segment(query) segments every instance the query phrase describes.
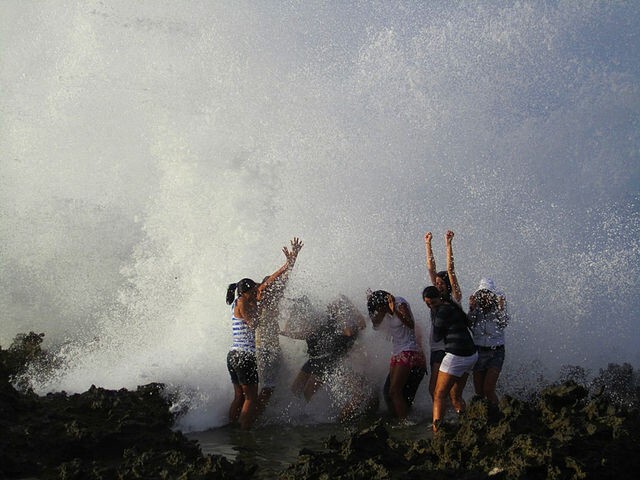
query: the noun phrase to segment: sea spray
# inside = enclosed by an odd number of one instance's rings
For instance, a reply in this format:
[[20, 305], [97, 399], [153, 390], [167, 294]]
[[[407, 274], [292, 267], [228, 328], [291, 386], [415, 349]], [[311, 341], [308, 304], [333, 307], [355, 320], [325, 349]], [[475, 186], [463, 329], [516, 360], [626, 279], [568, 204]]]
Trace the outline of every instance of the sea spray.
[[[63, 367], [35, 385], [40, 394], [51, 390], [84, 391], [92, 384], [119, 389], [159, 380], [192, 400], [184, 428], [202, 429], [223, 424], [232, 393], [224, 359], [230, 343], [229, 312], [223, 300], [226, 285], [245, 276], [260, 279], [284, 263], [280, 250], [294, 235], [306, 242], [291, 280], [289, 295], [311, 294], [319, 309], [338, 293], [349, 295], [364, 313], [366, 288], [383, 288], [408, 299], [419, 322], [427, 328], [428, 314], [419, 297], [427, 281], [422, 237], [430, 229], [439, 268], [444, 268], [444, 230], [453, 229], [456, 266], [465, 299], [482, 276], [491, 275], [508, 296], [514, 320], [508, 329], [504, 380], [514, 371], [525, 385], [533, 360], [551, 373], [566, 363], [596, 369], [610, 362], [638, 362], [639, 198], [639, 114], [638, 7], [634, 2], [605, 3], [426, 6], [405, 2], [283, 4], [99, 3], [28, 4], [5, 1], [0, 35], [6, 48], [2, 58], [0, 232], [2, 268], [0, 344], [7, 344], [17, 332], [44, 331], [49, 350], [58, 351]], [[289, 405], [287, 386], [304, 359], [304, 347], [283, 339], [288, 361], [274, 406]], [[372, 359], [368, 375], [383, 382], [390, 347], [370, 331], [362, 335]], [[429, 415], [425, 386], [418, 393], [424, 400], [423, 415]], [[329, 401], [318, 407], [318, 416], [329, 415]]]

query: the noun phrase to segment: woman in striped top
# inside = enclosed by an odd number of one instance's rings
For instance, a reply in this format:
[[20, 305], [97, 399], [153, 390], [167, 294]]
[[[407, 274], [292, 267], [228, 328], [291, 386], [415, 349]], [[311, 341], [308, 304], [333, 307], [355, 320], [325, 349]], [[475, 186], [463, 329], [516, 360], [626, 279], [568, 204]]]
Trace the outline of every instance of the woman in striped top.
[[259, 381], [256, 354], [255, 331], [260, 317], [259, 302], [264, 291], [268, 287], [292, 267], [299, 251], [303, 244], [296, 238], [292, 243], [292, 252], [286, 246], [282, 249], [287, 259], [282, 267], [259, 284], [249, 278], [245, 278], [228, 286], [226, 297], [227, 304], [232, 305], [232, 346], [227, 356], [227, 366], [234, 389], [234, 398], [229, 409], [229, 418], [232, 423], [239, 422], [241, 428], [246, 429], [250, 428], [256, 417], [258, 405], [258, 385]]

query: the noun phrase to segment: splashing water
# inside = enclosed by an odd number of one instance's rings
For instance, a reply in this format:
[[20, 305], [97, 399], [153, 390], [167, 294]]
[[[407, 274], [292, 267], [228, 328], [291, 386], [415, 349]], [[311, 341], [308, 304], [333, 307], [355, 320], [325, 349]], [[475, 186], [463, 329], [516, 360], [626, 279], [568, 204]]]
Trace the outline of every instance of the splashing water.
[[[224, 423], [232, 392], [224, 360], [230, 343], [229, 312], [223, 301], [226, 284], [246, 276], [260, 279], [285, 261], [279, 250], [295, 234], [305, 242], [289, 289], [310, 294], [321, 304], [342, 291], [365, 310], [365, 288], [384, 288], [408, 299], [421, 323], [428, 318], [419, 294], [427, 282], [422, 235], [433, 230], [436, 261], [444, 268], [444, 230], [455, 230], [455, 261], [464, 296], [471, 294], [481, 276], [492, 276], [508, 295], [514, 319], [508, 330], [508, 369], [535, 359], [552, 370], [566, 363], [593, 368], [612, 362], [640, 363], [638, 326], [640, 138], [640, 6], [634, 2], [522, 2], [424, 6], [417, 2], [136, 2], [27, 3], [7, 0], [0, 8], [1, 166], [0, 238], [2, 267], [0, 344], [6, 346], [17, 332], [46, 331], [46, 343], [64, 359], [64, 367], [37, 385], [38, 391], [83, 391], [92, 384], [118, 389], [158, 380], [172, 386], [191, 407], [182, 427], [197, 430]], [[371, 330], [363, 336], [372, 376], [383, 380], [389, 349]], [[289, 365], [283, 376], [283, 391], [302, 361], [303, 344], [284, 340]]]

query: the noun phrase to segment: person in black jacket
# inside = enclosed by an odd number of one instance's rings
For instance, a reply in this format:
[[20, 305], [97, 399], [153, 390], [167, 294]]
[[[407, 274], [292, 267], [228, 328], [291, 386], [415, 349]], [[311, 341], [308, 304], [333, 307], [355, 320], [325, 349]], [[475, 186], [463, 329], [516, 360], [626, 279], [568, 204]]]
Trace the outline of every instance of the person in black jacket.
[[422, 298], [434, 314], [433, 331], [434, 341], [443, 339], [445, 343], [445, 356], [441, 363], [434, 393], [432, 423], [433, 432], [437, 432], [446, 410], [447, 397], [451, 394], [451, 399], [456, 412], [460, 413], [465, 410], [466, 405], [462, 396], [469, 374], [477, 360], [478, 356], [475, 344], [469, 328], [469, 319], [460, 306], [442, 298], [440, 293], [436, 287], [431, 286], [424, 289]]
[[302, 328], [292, 329], [288, 322], [281, 334], [295, 339], [306, 339], [307, 347], [308, 361], [303, 365], [292, 386], [293, 393], [297, 395], [303, 395], [308, 402], [336, 369], [341, 360], [345, 358], [351, 349], [360, 331], [366, 327], [364, 317], [347, 296], [341, 295], [327, 306], [326, 315], [318, 315], [313, 312], [313, 308], [306, 297], [302, 297], [296, 301], [294, 317], [298, 316], [307, 317]]

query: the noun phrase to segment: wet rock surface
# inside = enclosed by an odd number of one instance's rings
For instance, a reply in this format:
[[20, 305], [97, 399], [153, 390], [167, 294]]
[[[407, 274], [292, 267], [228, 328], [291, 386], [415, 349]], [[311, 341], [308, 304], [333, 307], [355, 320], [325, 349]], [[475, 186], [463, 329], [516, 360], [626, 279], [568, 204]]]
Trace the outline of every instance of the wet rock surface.
[[[525, 400], [504, 396], [497, 414], [482, 401], [471, 401], [464, 415], [452, 422], [444, 424], [438, 434], [416, 441], [394, 440], [385, 425], [380, 421], [341, 440], [331, 436], [322, 450], [303, 449], [294, 462], [278, 474], [280, 479], [530, 479], [637, 478], [640, 470], [640, 416], [638, 410], [638, 389], [633, 382], [634, 372], [629, 365], [612, 365], [588, 386], [570, 379], [535, 392]], [[149, 384], [130, 391], [124, 389], [116, 391], [93, 387], [81, 394], [68, 395], [63, 392], [41, 396], [15, 388], [26, 364], [41, 358], [41, 335], [31, 334], [18, 338], [8, 350], [0, 350], [0, 478], [119, 479], [232, 479], [262, 478], [256, 466], [217, 455], [204, 455], [197, 444], [171, 429], [174, 420], [162, 384]]]
[[592, 395], [588, 389], [571, 381], [543, 389], [532, 401], [523, 401], [507, 396], [502, 399], [499, 415], [492, 414], [484, 401], [472, 401], [467, 410], [455, 423], [444, 424], [440, 431], [430, 439], [402, 442], [391, 440], [387, 431], [380, 423], [339, 443], [333, 439], [326, 444], [330, 452], [302, 451], [298, 461], [281, 474], [281, 479], [438, 479], [581, 479], [585, 478], [612, 479], [638, 478], [640, 471], [640, 418], [637, 408], [617, 405], [603, 390]]
[[0, 350], [0, 478], [119, 479], [142, 479], [177, 478], [192, 479], [239, 479], [252, 478], [255, 468], [240, 461], [232, 462], [221, 456], [203, 455], [197, 444], [171, 429], [174, 420], [161, 384], [151, 384], [138, 387], [135, 391], [121, 390], [116, 391], [92, 387], [87, 392], [71, 395], [61, 392], [41, 397], [29, 392], [19, 392], [12, 384], [28, 362], [39, 358], [40, 335], [31, 334], [17, 338], [8, 350]]

